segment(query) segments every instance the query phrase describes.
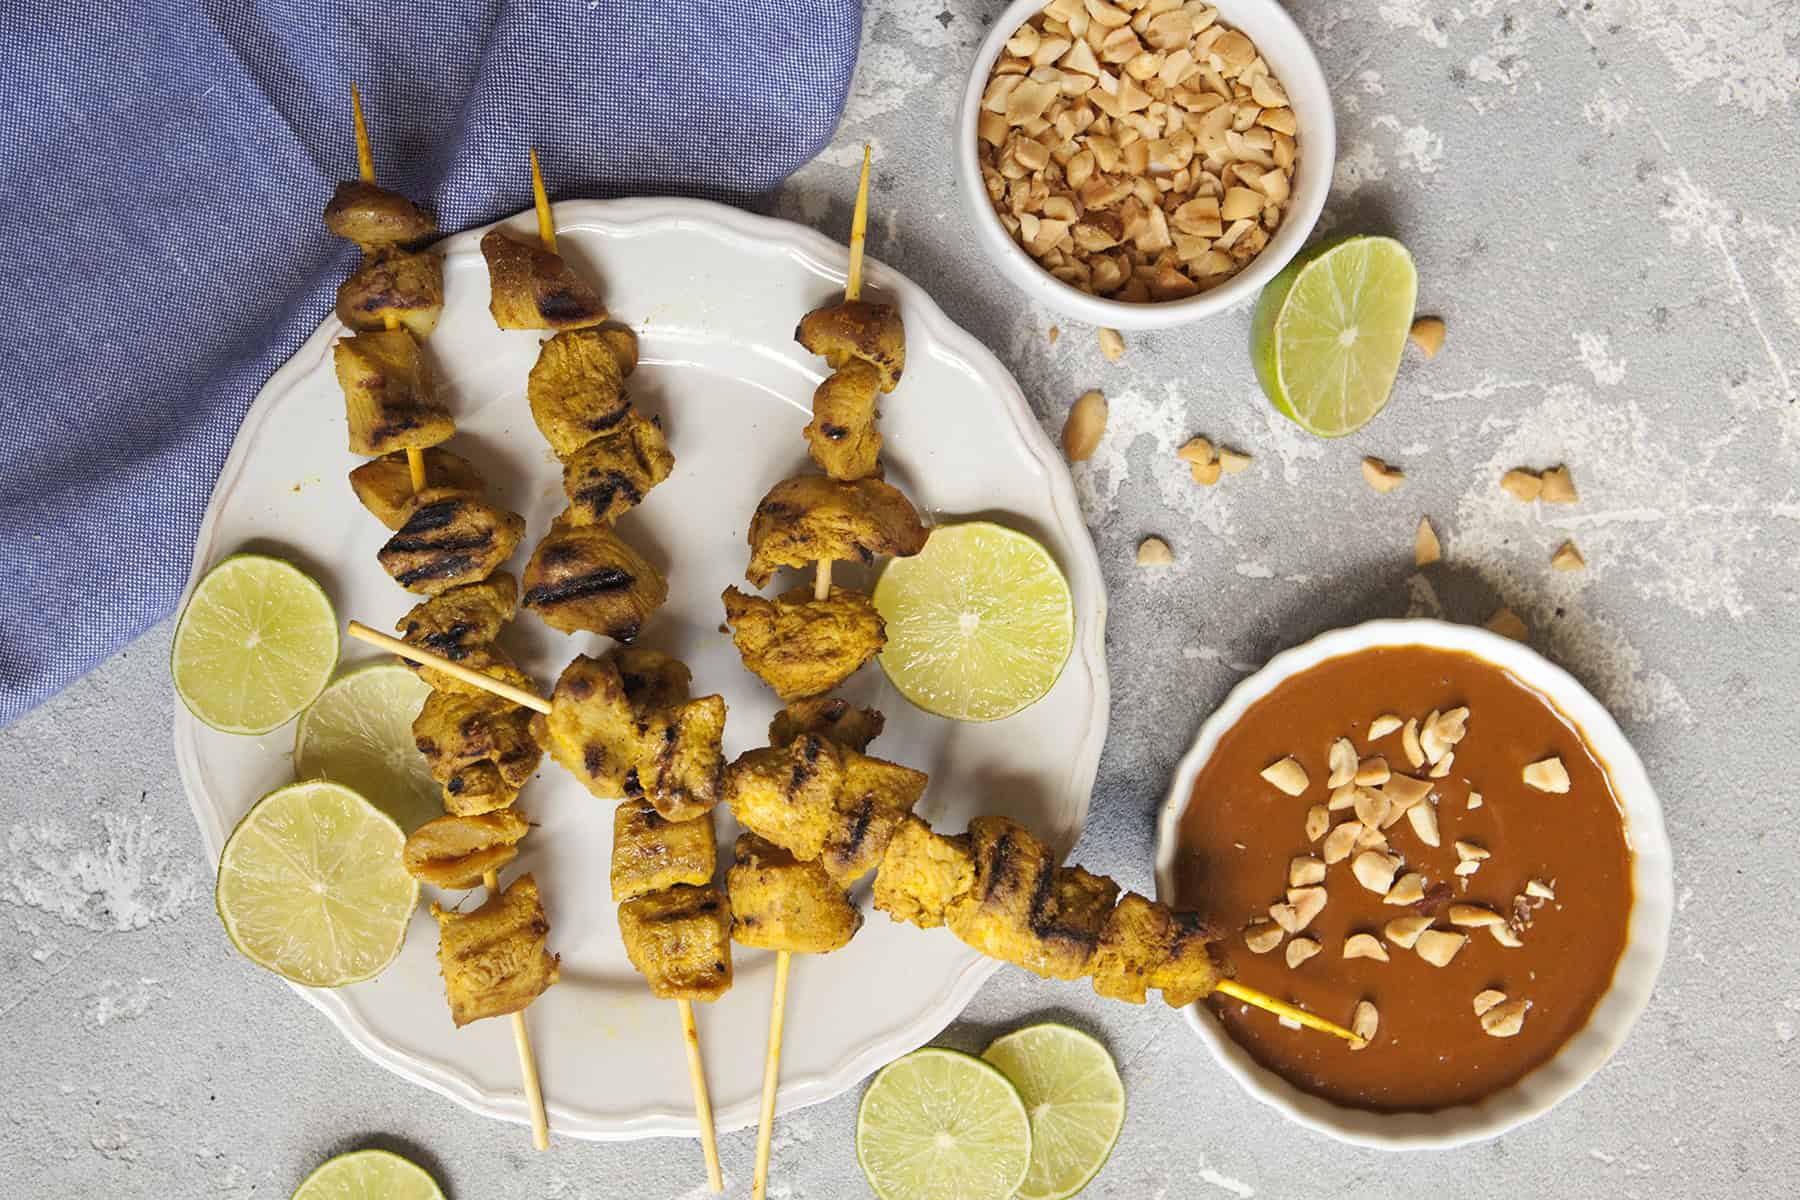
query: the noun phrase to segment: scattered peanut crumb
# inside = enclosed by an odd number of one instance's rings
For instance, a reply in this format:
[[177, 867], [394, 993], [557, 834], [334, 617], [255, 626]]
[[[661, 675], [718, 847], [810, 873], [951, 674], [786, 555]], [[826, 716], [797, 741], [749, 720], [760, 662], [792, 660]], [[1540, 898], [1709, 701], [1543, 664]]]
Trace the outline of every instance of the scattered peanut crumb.
[[1066, 456], [1072, 462], [1086, 461], [1093, 455], [1103, 437], [1108, 417], [1108, 405], [1103, 393], [1092, 389], [1080, 396], [1071, 409], [1062, 432], [1062, 441]]
[[1396, 918], [1385, 925], [1383, 932], [1387, 940], [1404, 949], [1413, 949], [1419, 937], [1432, 924], [1432, 918], [1423, 914]]
[[1298, 856], [1290, 860], [1288, 879], [1289, 886], [1297, 888], [1321, 884], [1325, 878], [1325, 864], [1317, 858], [1310, 856]]
[[1328, 787], [1335, 789], [1355, 781], [1359, 762], [1354, 745], [1346, 738], [1337, 738], [1328, 747], [1327, 762], [1330, 773], [1327, 782]]
[[1424, 765], [1425, 759], [1420, 740], [1418, 722], [1416, 718], [1408, 718], [1402, 729], [1402, 746], [1403, 752], [1410, 766], [1415, 769]]
[[1348, 858], [1355, 846], [1360, 826], [1354, 822], [1346, 822], [1331, 829], [1325, 838], [1321, 853], [1327, 864], [1335, 864]]
[[1367, 958], [1382, 962], [1389, 962], [1390, 958], [1386, 949], [1374, 935], [1366, 933], [1357, 933], [1347, 937], [1343, 945], [1342, 956], [1345, 960]]
[[1539, 499], [1543, 486], [1542, 478], [1536, 473], [1524, 468], [1514, 468], [1505, 473], [1500, 482], [1501, 488], [1514, 498], [1524, 503], [1531, 503]]
[[1386, 759], [1380, 756], [1373, 756], [1359, 761], [1353, 783], [1360, 787], [1378, 787], [1388, 782], [1391, 777], [1391, 772]]
[[1503, 1038], [1515, 1036], [1521, 1031], [1526, 1012], [1530, 1002], [1522, 999], [1512, 999], [1495, 1004], [1480, 1015], [1481, 1026], [1492, 1037]]
[[1054, 345], [1060, 337], [1060, 328], [1055, 325], [1051, 325], [1048, 331], [1048, 341], [1050, 345]]
[[1109, 327], [1102, 327], [1098, 329], [1098, 341], [1101, 353], [1109, 361], [1118, 361], [1125, 354], [1125, 345], [1121, 335], [1117, 330]]
[[1507, 999], [1505, 992], [1494, 989], [1486, 989], [1476, 995], [1473, 999], [1473, 1006], [1475, 1013], [1478, 1017]]
[[1163, 539], [1155, 536], [1147, 536], [1138, 545], [1136, 558], [1138, 566], [1156, 568], [1172, 566], [1174, 561], [1171, 549]]
[[1214, 448], [1210, 440], [1202, 436], [1197, 436], [1190, 439], [1177, 450], [1177, 457], [1188, 464], [1197, 464], [1211, 462], [1215, 457]]
[[1430, 316], [1418, 318], [1413, 324], [1409, 333], [1409, 339], [1424, 355], [1429, 360], [1435, 359], [1442, 347], [1445, 337], [1446, 327], [1442, 319]]
[[1540, 498], [1544, 503], [1555, 504], [1576, 504], [1579, 497], [1567, 465], [1559, 465], [1542, 473]]
[[1383, 714], [1378, 716], [1370, 723], [1368, 737], [1372, 742], [1402, 728], [1401, 718], [1391, 714]]
[[1351, 1031], [1360, 1040], [1350, 1043], [1351, 1050], [1360, 1050], [1366, 1047], [1377, 1033], [1379, 1024], [1378, 1010], [1374, 1004], [1366, 1000], [1358, 1001], [1350, 1026]]
[[1294, 910], [1295, 922], [1292, 932], [1298, 932], [1305, 929], [1326, 906], [1328, 898], [1325, 887], [1315, 886], [1291, 887], [1286, 892], [1288, 905]]
[[1363, 458], [1361, 468], [1366, 482], [1378, 493], [1387, 494], [1401, 486], [1404, 481], [1404, 473], [1401, 469], [1390, 465], [1378, 458], [1372, 456]]
[[1416, 836], [1426, 845], [1434, 848], [1440, 845], [1440, 834], [1436, 810], [1432, 804], [1426, 802], [1416, 804], [1407, 810], [1406, 816]]
[[1263, 769], [1260, 776], [1285, 793], [1291, 796], [1298, 796], [1304, 793], [1309, 783], [1309, 779], [1303, 767], [1289, 755]]
[[1280, 927], [1270, 920], [1258, 919], [1246, 926], [1243, 935], [1246, 946], [1252, 953], [1261, 954], [1268, 952], [1281, 942], [1283, 933]]
[[1523, 768], [1522, 775], [1523, 782], [1536, 790], [1548, 793], [1563, 794], [1570, 790], [1570, 779], [1560, 757], [1553, 756], [1530, 764]]
[[1216, 459], [1203, 463], [1192, 463], [1189, 468], [1193, 479], [1204, 486], [1213, 486], [1219, 481], [1222, 471], [1221, 463]]
[[1538, 899], [1555, 900], [1555, 893], [1551, 884], [1547, 883], [1540, 879], [1533, 878], [1527, 882], [1525, 892], [1526, 896]]
[[1459, 933], [1428, 928], [1419, 935], [1414, 948], [1419, 957], [1434, 966], [1444, 967], [1452, 960], [1467, 942], [1467, 936]]
[[1318, 954], [1322, 948], [1319, 942], [1310, 938], [1296, 937], [1288, 943], [1285, 953], [1287, 965], [1291, 969], [1297, 968], [1310, 958]]
[[1503, 606], [1490, 617], [1484, 627], [1490, 631], [1516, 641], [1526, 641], [1529, 631], [1523, 620], [1511, 608]]
[[1504, 922], [1504, 918], [1498, 913], [1482, 905], [1457, 903], [1448, 907], [1448, 917], [1452, 924], [1460, 927], [1473, 928], [1486, 927]]
[[1488, 927], [1495, 940], [1501, 945], [1508, 948], [1518, 948], [1523, 946], [1523, 942], [1509, 923], [1503, 922]]
[[1309, 842], [1317, 841], [1330, 830], [1330, 817], [1327, 809], [1321, 805], [1316, 805], [1309, 809], [1305, 823], [1305, 833]]
[[1218, 462], [1224, 474], [1233, 475], [1241, 473], [1247, 469], [1252, 461], [1251, 456], [1244, 452], [1227, 447], [1223, 447], [1219, 449]]
[[1371, 850], [1358, 855], [1352, 863], [1352, 872], [1360, 884], [1369, 891], [1384, 896], [1391, 888], [1400, 864], [1398, 860], [1386, 854]]
[[1415, 566], [1422, 567], [1441, 561], [1441, 544], [1427, 516], [1421, 516], [1417, 530], [1415, 541]]
[[1401, 906], [1415, 904], [1424, 898], [1424, 877], [1417, 872], [1408, 872], [1397, 880], [1384, 896], [1383, 902], [1390, 905]]
[[1586, 565], [1584, 558], [1572, 540], [1565, 540], [1552, 555], [1551, 562], [1553, 569], [1565, 571], [1576, 571], [1584, 569]]
[[1470, 810], [1480, 809], [1483, 805], [1483, 798], [1481, 793], [1477, 791], [1471, 791], [1468, 797], [1466, 808]]

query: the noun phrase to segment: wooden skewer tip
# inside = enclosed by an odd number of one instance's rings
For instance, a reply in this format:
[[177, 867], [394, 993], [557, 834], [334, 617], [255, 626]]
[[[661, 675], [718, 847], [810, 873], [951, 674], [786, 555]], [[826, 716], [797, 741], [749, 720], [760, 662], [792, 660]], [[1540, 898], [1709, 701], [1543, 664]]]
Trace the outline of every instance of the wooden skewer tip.
[[678, 1003], [696, 1114], [708, 1176], [709, 1189], [717, 1195], [724, 1191], [723, 1175], [718, 1153], [716, 1133], [691, 1000], [681, 998]]
[[772, 1001], [753, 1180], [752, 1200], [765, 1200], [768, 1177], [768, 1168], [778, 1088], [785, 1018], [785, 1009], [792, 952], [783, 950], [778, 952]]
[[1347, 1028], [1231, 979], [1220, 979], [1216, 985], [1216, 990], [1252, 1006], [1299, 1023], [1314, 1030], [1331, 1034], [1354, 1044], [1364, 1041]]
[[547, 196], [538, 157], [534, 148], [529, 148], [529, 154], [532, 182], [534, 207], [536, 212], [540, 239], [545, 249], [553, 253], [556, 251], [556, 235], [554, 218]]
[[353, 619], [346, 628], [349, 636], [416, 663], [430, 667], [533, 711], [548, 715], [552, 710], [550, 702], [537, 695], [478, 672], [373, 629]]

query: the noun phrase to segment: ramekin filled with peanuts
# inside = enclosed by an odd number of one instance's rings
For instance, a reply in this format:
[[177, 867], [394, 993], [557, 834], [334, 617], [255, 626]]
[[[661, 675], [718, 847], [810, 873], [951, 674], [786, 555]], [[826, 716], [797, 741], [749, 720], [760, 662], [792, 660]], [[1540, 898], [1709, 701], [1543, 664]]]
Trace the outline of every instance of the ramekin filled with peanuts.
[[1300, 250], [1322, 211], [1334, 166], [1335, 128], [1328, 85], [1308, 42], [1274, 0], [1018, 0], [1003, 11], [977, 54], [958, 118], [956, 160], [959, 188], [983, 249], [1008, 279], [1065, 315], [1112, 328], [1162, 328], [1200, 319], [1252, 296]]

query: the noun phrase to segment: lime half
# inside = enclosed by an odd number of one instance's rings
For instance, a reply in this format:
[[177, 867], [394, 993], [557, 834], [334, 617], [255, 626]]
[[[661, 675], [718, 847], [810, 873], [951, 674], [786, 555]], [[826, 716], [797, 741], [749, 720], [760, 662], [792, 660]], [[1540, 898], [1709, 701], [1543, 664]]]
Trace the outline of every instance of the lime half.
[[320, 694], [336, 665], [339, 643], [334, 611], [321, 586], [309, 576], [285, 560], [249, 554], [226, 558], [202, 578], [179, 618], [170, 659], [175, 690], [189, 710], [204, 723], [227, 733], [260, 734], [272, 731], [293, 718]]
[[1292, 261], [1262, 291], [1252, 319], [1251, 353], [1260, 384], [1272, 405], [1307, 431], [1321, 437], [1340, 437], [1357, 431], [1378, 415], [1388, 402], [1413, 317], [1418, 277], [1410, 252], [1398, 242], [1386, 237], [1353, 236], [1322, 245]]
[[365, 1149], [340, 1155], [329, 1160], [316, 1169], [293, 1194], [292, 1200], [443, 1200], [443, 1193], [429, 1174], [411, 1161], [387, 1151], [376, 1149]]
[[1073, 607], [1068, 583], [1047, 549], [1029, 536], [995, 524], [976, 522], [934, 528], [921, 554], [890, 561], [879, 580], [872, 598], [886, 625], [887, 640], [879, 660], [892, 683], [909, 701], [932, 714], [962, 721], [992, 721], [1012, 715], [1041, 699], [1052, 688], [1069, 658], [1074, 638]]
[[1112, 1057], [1099, 1041], [1068, 1026], [1053, 1023], [1030, 1026], [996, 1040], [982, 1056], [1001, 1070], [1018, 1089], [1032, 1127], [1031, 1167], [1017, 1194], [1020, 1200], [1064, 1200], [1083, 1189], [1105, 1164], [1118, 1137], [1124, 1117], [1124, 1089]]
[[382, 662], [353, 669], [337, 677], [299, 718], [293, 755], [296, 778], [337, 781], [362, 795], [396, 820], [407, 833], [441, 813], [441, 793], [415, 743], [411, 725], [431, 689], [414, 672], [398, 664]]
[[856, 1139], [858, 1159], [875, 1194], [883, 1200], [1007, 1200], [1024, 1180], [1031, 1161], [1031, 1126], [1017, 1090], [999, 1070], [971, 1055], [929, 1046], [894, 1061], [876, 1075], [859, 1106]]
[[398, 955], [420, 888], [402, 865], [404, 835], [396, 822], [358, 794], [336, 783], [314, 781], [293, 784], [267, 794], [247, 813], [227, 841], [219, 863], [216, 897], [218, 913], [233, 943], [246, 957], [294, 982], [315, 987], [336, 987], [372, 978]]

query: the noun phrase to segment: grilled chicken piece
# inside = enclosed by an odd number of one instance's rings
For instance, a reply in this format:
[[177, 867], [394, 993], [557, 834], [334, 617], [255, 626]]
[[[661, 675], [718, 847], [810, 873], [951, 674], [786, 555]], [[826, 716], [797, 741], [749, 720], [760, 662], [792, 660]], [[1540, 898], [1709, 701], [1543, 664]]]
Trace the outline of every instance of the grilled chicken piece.
[[1165, 1002], [1172, 1007], [1184, 1007], [1211, 993], [1224, 972], [1213, 959], [1207, 945], [1218, 940], [1218, 934], [1193, 913], [1171, 911], [1167, 906], [1128, 892], [1108, 917], [1090, 965], [1094, 989], [1101, 996], [1139, 1004], [1145, 1003], [1147, 988], [1161, 988]]
[[[497, 571], [482, 582], [452, 588], [413, 607], [394, 627], [404, 641], [474, 670], [492, 674], [495, 667], [506, 668], [509, 675], [517, 675], [510, 657], [494, 642], [505, 623], [511, 620], [517, 608], [517, 586], [511, 574]], [[436, 691], [471, 693], [481, 690], [435, 668], [400, 659]]]
[[[426, 699], [412, 727], [416, 745], [436, 780], [443, 785], [445, 809], [456, 815], [472, 815], [510, 806], [541, 760], [541, 751], [531, 735], [531, 711], [486, 693], [456, 693], [433, 691]], [[496, 667], [491, 674], [526, 688], [530, 681], [519, 672]]]
[[948, 911], [969, 896], [975, 884], [975, 871], [968, 835], [948, 837], [935, 833], [924, 820], [909, 814], [901, 823], [883, 855], [873, 886], [874, 907], [889, 914], [893, 920], [909, 922], [921, 928], [935, 928], [944, 924]]
[[324, 225], [332, 234], [355, 242], [367, 249], [416, 242], [436, 232], [434, 223], [412, 202], [399, 194], [361, 180], [340, 182], [324, 212]]
[[666, 820], [643, 798], [622, 801], [615, 811], [611, 874], [612, 899], [617, 903], [631, 900], [678, 884], [703, 885], [711, 883], [716, 869], [716, 837], [711, 819]]
[[692, 673], [681, 661], [661, 651], [640, 647], [618, 647], [608, 657], [618, 671], [628, 702], [640, 713], [675, 707], [689, 701]]
[[[349, 473], [350, 483], [358, 498], [371, 513], [390, 529], [399, 530], [416, 502], [406, 453], [394, 452], [364, 463]], [[423, 450], [426, 488], [477, 497], [483, 493], [484, 482], [478, 470], [464, 458], [439, 447]]]
[[758, 589], [766, 585], [777, 567], [805, 567], [822, 558], [872, 564], [878, 556], [912, 556], [923, 548], [928, 533], [910, 502], [895, 488], [878, 479], [839, 481], [807, 474], [784, 480], [771, 489], [758, 505], [747, 534], [751, 552], [746, 578]]
[[607, 324], [599, 329], [600, 334], [612, 351], [623, 376], [628, 377], [633, 373], [638, 363], [639, 353], [637, 337], [631, 329], [621, 324]]
[[559, 957], [548, 952], [545, 945], [549, 927], [533, 875], [527, 873], [473, 911], [459, 914], [434, 904], [430, 907], [440, 930], [439, 961], [454, 1022], [459, 1027], [483, 1018], [509, 1014], [522, 1010], [559, 978]]
[[[597, 659], [578, 655], [562, 673], [551, 699], [552, 713], [532, 721], [533, 736], [592, 793], [603, 798], [644, 798], [669, 821], [684, 821], [708, 812], [720, 799], [724, 768], [721, 743], [726, 711], [723, 699], [716, 695], [686, 701], [686, 669], [664, 656], [641, 650], [628, 659]], [[655, 660], [661, 659], [680, 671], [678, 698], [672, 669]], [[639, 685], [628, 686], [626, 670]], [[650, 697], [667, 703], [649, 704]]]
[[728, 872], [727, 893], [733, 916], [732, 939], [746, 946], [799, 953], [828, 953], [847, 944], [861, 926], [864, 918], [840, 886], [815, 862], [801, 862], [784, 850], [750, 833], [743, 833], [736, 842], [733, 865]]
[[670, 475], [675, 461], [658, 422], [629, 409], [623, 419], [610, 432], [591, 439], [566, 458], [562, 484], [570, 501], [566, 516], [572, 524], [609, 524], [640, 503], [651, 489]]
[[1056, 852], [1017, 823], [1002, 817], [980, 817], [971, 822], [969, 833], [976, 876], [970, 894], [949, 908], [945, 921], [958, 938], [982, 953], [1023, 967], [1048, 978], [1071, 979], [1084, 975], [1119, 890], [1115, 882], [1077, 867], [1058, 869]]
[[405, 329], [363, 332], [338, 341], [334, 348], [336, 374], [345, 398], [350, 451], [367, 458], [411, 448], [424, 449], [447, 440], [455, 431], [454, 421], [436, 397], [432, 374], [413, 335]]
[[623, 389], [623, 372], [616, 353], [602, 330], [580, 329], [557, 334], [544, 344], [528, 378], [527, 396], [532, 415], [543, 437], [559, 457], [567, 458], [595, 438], [619, 428], [632, 410]]
[[413, 252], [391, 247], [372, 251], [337, 290], [336, 312], [340, 320], [352, 330], [376, 330], [385, 329], [388, 316], [423, 341], [433, 333], [444, 306], [442, 259], [428, 251]]
[[511, 556], [525, 529], [524, 518], [453, 489], [429, 489], [418, 493], [406, 520], [378, 553], [378, 559], [391, 576], [406, 589], [430, 596], [489, 577]]
[[725, 779], [725, 797], [740, 824], [803, 860], [818, 860], [831, 876], [846, 887], [876, 866], [900, 823], [921, 797], [928, 779], [924, 773], [867, 756], [815, 734], [805, 734], [788, 745], [749, 751], [729, 766]]
[[772, 719], [769, 729], [770, 746], [784, 747], [805, 734], [816, 734], [859, 752], [865, 752], [884, 727], [884, 716], [879, 710], [858, 707], [842, 699], [816, 698], [790, 702]]
[[597, 293], [579, 277], [561, 256], [534, 242], [524, 242], [494, 229], [483, 237], [480, 247], [489, 268], [491, 289], [490, 311], [500, 329], [566, 330], [598, 325], [606, 319], [607, 312]]
[[425, 822], [407, 838], [403, 851], [404, 868], [418, 880], [441, 888], [454, 889], [475, 887], [487, 872], [497, 870], [515, 858], [518, 844], [531, 828], [523, 815], [511, 808], [475, 815], [448, 815]]
[[877, 370], [881, 392], [892, 392], [900, 381], [905, 363], [905, 338], [902, 320], [898, 308], [888, 304], [849, 300], [810, 311], [796, 328], [795, 339], [809, 351], [822, 357], [835, 369], [858, 359]]
[[822, 382], [813, 395], [811, 422], [803, 429], [812, 459], [830, 478], [847, 481], [880, 475], [879, 456], [883, 440], [876, 427], [879, 376], [875, 368], [860, 360], [847, 363]]
[[835, 586], [826, 600], [814, 600], [812, 588], [804, 585], [788, 591], [773, 601], [728, 587], [722, 595], [726, 616], [745, 667], [772, 688], [785, 702], [820, 695], [837, 687], [876, 655], [885, 643], [885, 627], [868, 594]]
[[647, 978], [652, 995], [663, 999], [716, 1000], [728, 990], [732, 981], [730, 942], [731, 915], [726, 899], [717, 886], [676, 885], [621, 903], [618, 914], [621, 937], [632, 965]]
[[523, 576], [523, 603], [552, 627], [567, 633], [593, 631], [626, 643], [635, 639], [643, 625], [668, 597], [667, 583], [661, 573], [605, 525], [572, 525], [566, 517], [558, 519], [532, 554]]

